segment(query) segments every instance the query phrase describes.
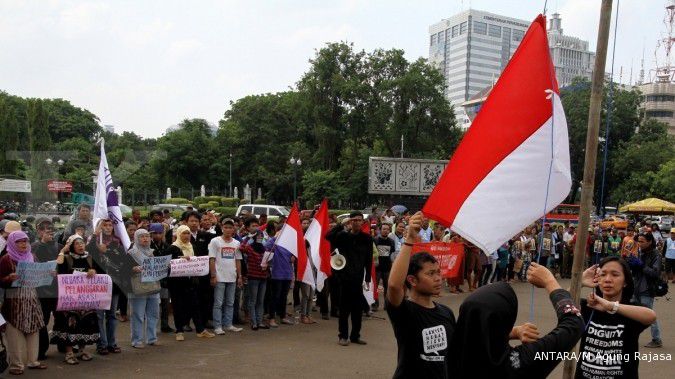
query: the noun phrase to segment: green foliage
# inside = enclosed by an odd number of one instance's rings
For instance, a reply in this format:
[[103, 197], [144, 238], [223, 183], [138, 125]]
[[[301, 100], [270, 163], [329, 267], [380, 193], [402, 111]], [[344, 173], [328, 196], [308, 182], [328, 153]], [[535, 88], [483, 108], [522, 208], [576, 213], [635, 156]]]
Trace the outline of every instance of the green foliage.
[[222, 216], [232, 216], [236, 215], [237, 207], [215, 207], [214, 209], [216, 213], [218, 213]]
[[197, 209], [207, 209], [213, 207], [208, 203], [201, 203], [197, 205]]
[[268, 201], [265, 199], [255, 199], [253, 202], [253, 204], [268, 204]]
[[178, 205], [185, 204], [192, 204], [192, 202], [185, 198], [172, 197], [171, 199], [165, 199], [161, 202], [167, 204], [174, 204]]
[[194, 204], [203, 204], [209, 201], [207, 199], [206, 197], [199, 196], [197, 196], [193, 198], [192, 201]]
[[233, 198], [223, 197], [221, 201], [222, 205], [225, 207], [235, 207], [235, 208], [239, 206], [239, 199], [235, 198]]
[[2, 141], [3, 146], [3, 150], [0, 154], [0, 175], [4, 175], [13, 176], [17, 174], [17, 167], [16, 160], [10, 158], [7, 154], [10, 154], [18, 149], [18, 145], [19, 123], [16, 108], [10, 104], [10, 101], [0, 96], [0, 141]]

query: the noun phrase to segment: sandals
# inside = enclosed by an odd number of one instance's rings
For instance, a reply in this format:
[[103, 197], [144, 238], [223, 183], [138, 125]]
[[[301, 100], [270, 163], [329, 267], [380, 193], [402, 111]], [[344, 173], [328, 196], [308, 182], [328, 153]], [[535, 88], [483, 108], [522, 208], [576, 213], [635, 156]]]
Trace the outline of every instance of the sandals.
[[96, 352], [100, 355], [105, 355], [109, 354], [109, 353], [108, 349], [104, 347], [99, 347], [101, 348], [97, 348]]
[[9, 372], [12, 375], [21, 375], [25, 372], [23, 370], [14, 368], [12, 369], [10, 369]]
[[41, 362], [36, 365], [30, 365], [26, 367], [29, 369], [38, 369], [42, 370], [43, 369], [47, 369], [47, 365]]
[[85, 352], [81, 352], [77, 357], [77, 359], [84, 361], [90, 361], [94, 358], [91, 355]]
[[70, 353], [66, 353], [65, 357], [64, 362], [70, 365], [75, 365], [79, 364], [79, 362], [75, 356], [75, 354], [71, 352]]
[[109, 346], [107, 349], [108, 352], [111, 353], [117, 354], [122, 352], [121, 348], [115, 345], [116, 346]]

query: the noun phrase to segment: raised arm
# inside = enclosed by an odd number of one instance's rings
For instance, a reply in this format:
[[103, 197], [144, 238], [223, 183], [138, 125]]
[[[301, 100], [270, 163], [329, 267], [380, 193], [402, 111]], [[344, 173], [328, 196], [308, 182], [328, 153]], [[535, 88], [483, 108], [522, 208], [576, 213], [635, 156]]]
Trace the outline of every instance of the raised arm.
[[410, 218], [405, 241], [402, 245], [401, 249], [392, 265], [388, 283], [387, 300], [392, 306], [397, 307], [402, 303], [405, 295], [405, 282], [407, 275], [413, 244], [421, 240], [419, 233], [421, 228], [423, 216], [422, 212], [418, 212]]

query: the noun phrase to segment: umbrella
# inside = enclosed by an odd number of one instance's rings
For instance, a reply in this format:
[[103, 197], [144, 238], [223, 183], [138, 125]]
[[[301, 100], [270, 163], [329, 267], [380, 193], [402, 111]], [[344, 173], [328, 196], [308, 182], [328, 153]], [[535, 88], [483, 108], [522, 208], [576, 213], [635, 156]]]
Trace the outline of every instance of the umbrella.
[[625, 206], [620, 208], [620, 211], [623, 212], [651, 214], [670, 214], [675, 213], [675, 204], [671, 203], [667, 201], [656, 198], [648, 198]]
[[403, 206], [405, 205], [395, 205], [390, 208], [392, 211], [398, 214], [402, 214], [403, 212], [407, 211], [407, 207]]

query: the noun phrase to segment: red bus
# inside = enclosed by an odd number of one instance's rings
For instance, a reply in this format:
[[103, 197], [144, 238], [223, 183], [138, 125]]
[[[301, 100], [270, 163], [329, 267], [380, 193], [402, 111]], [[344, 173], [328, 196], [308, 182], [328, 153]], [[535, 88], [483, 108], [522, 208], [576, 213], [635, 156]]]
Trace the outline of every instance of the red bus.
[[546, 216], [546, 221], [551, 222], [556, 222], [561, 223], [568, 222], [572, 224], [577, 224], [579, 221], [579, 214], [580, 208], [579, 204], [560, 204], [550, 212]]

